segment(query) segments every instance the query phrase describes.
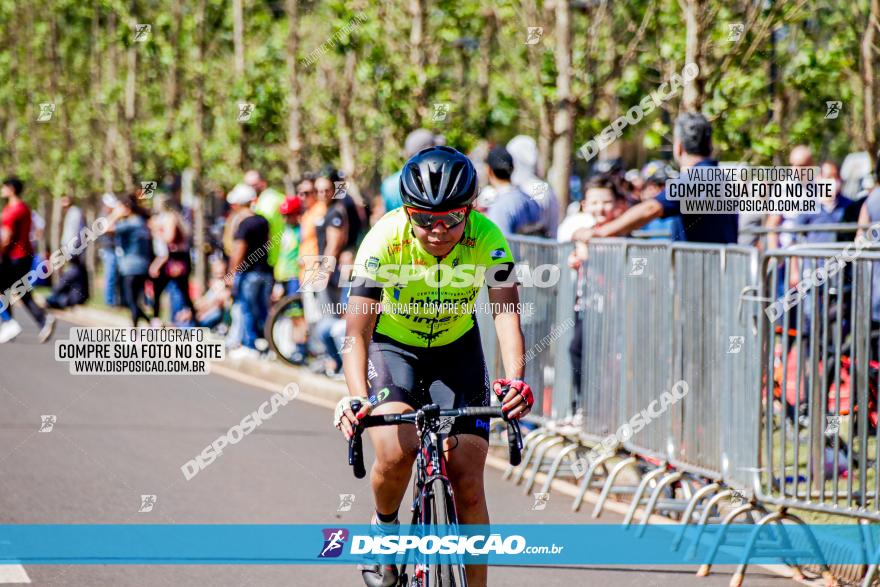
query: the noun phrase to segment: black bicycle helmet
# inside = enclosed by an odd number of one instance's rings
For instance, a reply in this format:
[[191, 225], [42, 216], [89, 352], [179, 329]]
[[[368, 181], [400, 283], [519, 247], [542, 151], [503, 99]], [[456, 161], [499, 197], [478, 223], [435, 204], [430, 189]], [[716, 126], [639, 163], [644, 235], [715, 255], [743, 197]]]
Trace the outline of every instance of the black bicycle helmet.
[[428, 211], [443, 211], [470, 205], [476, 197], [478, 184], [476, 171], [472, 163], [465, 155], [450, 147], [437, 146], [427, 148], [420, 151], [405, 163], [400, 178], [400, 192], [404, 205]]

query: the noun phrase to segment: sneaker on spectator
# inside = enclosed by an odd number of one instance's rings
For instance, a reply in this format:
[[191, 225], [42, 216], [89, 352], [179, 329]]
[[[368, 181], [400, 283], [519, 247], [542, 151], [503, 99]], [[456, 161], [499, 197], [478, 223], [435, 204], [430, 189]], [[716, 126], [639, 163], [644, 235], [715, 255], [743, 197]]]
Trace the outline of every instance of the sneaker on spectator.
[[241, 360], [256, 359], [260, 359], [261, 355], [258, 350], [247, 347], [241, 346], [232, 350], [227, 353], [228, 358], [239, 361]]
[[21, 325], [15, 319], [10, 319], [10, 320], [0, 323], [0, 344], [13, 341], [22, 331]]
[[[54, 317], [50, 315], [47, 315], [44, 325], [40, 331], [39, 336], [39, 342], [44, 343], [50, 339], [53, 335], [56, 321]], [[20, 325], [19, 330], [20, 332]]]

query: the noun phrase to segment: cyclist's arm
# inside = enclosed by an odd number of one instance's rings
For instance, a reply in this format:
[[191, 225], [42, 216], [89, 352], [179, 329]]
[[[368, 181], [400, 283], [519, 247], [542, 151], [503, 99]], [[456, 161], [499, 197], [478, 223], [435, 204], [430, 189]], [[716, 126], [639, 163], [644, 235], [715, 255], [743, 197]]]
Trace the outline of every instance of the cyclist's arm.
[[349, 351], [342, 355], [345, 378], [349, 391], [349, 395], [360, 397], [368, 396], [367, 367], [367, 351], [378, 316], [378, 298], [367, 297], [363, 295], [350, 295], [346, 312], [346, 336], [354, 339]]
[[500, 347], [505, 373], [507, 379], [517, 379], [523, 377], [524, 369], [523, 361], [524, 351], [524, 342], [520, 324], [520, 318], [518, 308], [519, 299], [517, 286], [489, 288], [488, 293]]

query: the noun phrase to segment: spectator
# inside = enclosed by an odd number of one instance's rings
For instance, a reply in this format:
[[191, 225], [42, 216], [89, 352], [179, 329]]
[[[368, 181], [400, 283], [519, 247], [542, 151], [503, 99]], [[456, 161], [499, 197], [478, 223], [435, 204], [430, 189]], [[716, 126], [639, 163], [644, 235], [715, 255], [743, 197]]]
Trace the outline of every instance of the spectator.
[[[589, 181], [584, 200], [584, 213], [588, 219], [586, 223], [597, 228], [615, 220], [627, 209], [627, 197], [619, 188], [617, 183], [607, 176], [598, 176]], [[577, 271], [575, 309], [575, 322], [572, 339], [569, 350], [573, 372], [573, 390], [580, 390], [582, 371], [583, 335], [583, 320], [585, 308], [584, 297], [588, 276], [584, 262], [587, 257], [586, 244], [576, 241], [574, 249], [569, 257], [569, 266]], [[575, 408], [573, 399], [572, 413]], [[560, 234], [564, 227], [560, 226]]]
[[274, 268], [280, 251], [280, 240], [285, 224], [284, 217], [280, 214], [279, 209], [285, 198], [281, 193], [269, 187], [267, 182], [257, 170], [249, 170], [244, 177], [244, 182], [255, 190], [258, 196], [254, 211], [265, 218], [270, 224], [270, 236], [268, 256], [268, 264]]
[[[664, 190], [666, 182], [673, 177], [673, 169], [663, 161], [654, 161], [643, 167], [644, 180], [640, 190], [641, 201], [648, 201], [654, 199]], [[652, 237], [656, 239], [670, 239], [676, 241], [685, 240], [681, 215], [672, 215], [667, 217], [654, 219], [641, 228], [646, 231], [656, 231], [665, 233], [669, 236], [662, 236]]]
[[[85, 303], [89, 296], [89, 285], [83, 252], [71, 257], [61, 270], [59, 279], [46, 301], [48, 306], [52, 308], [63, 308]], [[74, 205], [72, 199], [68, 196], [61, 196], [60, 201], [63, 218], [61, 238], [62, 246], [78, 250], [83, 246], [80, 236], [86, 225], [83, 214], [78, 206]]]
[[626, 197], [618, 188], [616, 183], [606, 176], [596, 176], [588, 182], [587, 191], [583, 200], [582, 212], [567, 217], [559, 227], [557, 238], [559, 242], [571, 242], [574, 233], [581, 228], [590, 228], [607, 223], [611, 219], [618, 217], [626, 208]]
[[305, 210], [301, 217], [300, 223], [301, 231], [300, 258], [313, 257], [320, 254], [317, 232], [317, 222], [322, 222], [327, 212], [327, 205], [326, 201], [318, 198], [313, 179], [306, 175], [297, 185], [297, 191], [296, 195], [302, 198]]
[[[239, 358], [260, 356], [255, 346], [257, 339], [262, 337], [265, 321], [268, 313], [273, 281], [272, 270], [269, 264], [267, 251], [270, 241], [270, 224], [262, 215], [254, 214], [242, 219], [234, 235], [234, 242], [230, 265], [235, 272], [235, 277], [227, 276], [233, 288], [232, 296], [240, 305], [242, 324], [242, 347], [231, 352], [230, 356]], [[249, 186], [241, 186], [239, 206], [249, 199], [251, 206], [255, 205], [255, 190]]]
[[[298, 196], [288, 196], [280, 207], [281, 214], [285, 217], [286, 223], [285, 229], [282, 235], [279, 259], [275, 269], [275, 280], [283, 285], [285, 295], [294, 295], [300, 291], [299, 272], [300, 274], [299, 259], [301, 232], [299, 223], [303, 208], [303, 200]], [[304, 364], [307, 356], [306, 342], [307, 332], [302, 306], [299, 302], [292, 307], [292, 321], [294, 342], [296, 347], [290, 359], [293, 364]]]
[[133, 327], [137, 327], [139, 321], [142, 317], [149, 324], [149, 319], [139, 302], [144, 293], [144, 288], [153, 254], [150, 233], [146, 220], [148, 212], [141, 207], [135, 194], [129, 194], [110, 216], [108, 230], [115, 234], [116, 247], [119, 252], [119, 272], [122, 282], [123, 298], [130, 313]]
[[[789, 157], [789, 164], [793, 167], [813, 167], [814, 163], [812, 151], [807, 145], [796, 145], [792, 150]], [[765, 224], [769, 228], [791, 228], [795, 226], [799, 215], [797, 212], [786, 212], [788, 213], [769, 215]], [[767, 246], [768, 250], [787, 247], [794, 243], [795, 237], [793, 233], [788, 233], [770, 232], [767, 236]]]
[[[674, 131], [673, 154], [682, 172], [688, 168], [698, 166], [717, 166], [717, 162], [711, 158], [712, 145], [710, 122], [700, 113], [682, 113], [676, 121]], [[587, 241], [594, 236], [599, 237], [616, 236], [626, 234], [645, 225], [655, 218], [681, 216], [679, 201], [667, 199], [664, 189], [653, 200], [645, 200], [624, 212], [621, 216], [601, 226], [597, 226], [591, 229], [579, 229], [574, 236], [574, 240]], [[736, 243], [738, 234], [738, 220], [736, 214], [690, 214], [682, 218], [684, 236], [686, 241], [725, 244]]]
[[181, 319], [188, 322], [192, 320], [200, 327], [220, 330], [224, 320], [227, 308], [231, 300], [231, 290], [224, 278], [226, 274], [227, 263], [220, 255], [211, 257], [210, 264], [211, 277], [208, 288], [204, 295], [195, 301], [195, 316], [190, 315], [190, 309], [183, 309]]
[[[24, 187], [23, 182], [15, 177], [9, 177], [3, 182], [0, 194], [7, 202], [0, 215], [0, 291], [5, 291], [28, 273], [32, 269], [34, 258], [34, 250], [31, 240], [31, 228], [32, 218], [31, 211], [21, 197]], [[40, 342], [45, 342], [53, 335], [55, 320], [32, 298], [29, 284], [20, 299], [40, 329], [39, 338]], [[14, 320], [12, 311], [13, 305], [12, 300], [7, 300], [9, 307], [5, 309], [6, 320], [0, 326], [0, 342], [12, 341], [22, 330], [20, 324]]]
[[[444, 144], [443, 137], [436, 135], [425, 129], [420, 128], [409, 133], [405, 141], [404, 150], [404, 158], [407, 160], [420, 151], [427, 148]], [[402, 206], [402, 202], [400, 193], [399, 182], [401, 172], [400, 170], [384, 179], [381, 185], [381, 191], [385, 214], [386, 213]]]
[[[190, 230], [175, 201], [168, 197], [157, 200], [159, 213], [151, 219], [150, 226], [154, 241], [161, 243], [156, 248], [159, 253], [151, 264], [149, 270], [153, 286], [154, 321], [159, 321], [162, 294], [171, 282], [175, 285], [182, 299], [183, 306], [190, 311], [190, 315], [195, 315], [195, 309], [189, 293], [189, 280], [191, 272], [191, 261], [189, 247]], [[172, 322], [176, 319], [174, 306], [172, 303]]]
[[[862, 204], [858, 221], [858, 225], [873, 225], [880, 222], [880, 185], [873, 188]], [[880, 326], [880, 262], [872, 262], [871, 272], [872, 276], [871, 293], [871, 323], [870, 332], [876, 332]], [[876, 176], [880, 181], [880, 156], [878, 156], [876, 168]], [[866, 237], [864, 229], [859, 229], [859, 236]], [[876, 345], [871, 345], [872, 349], [876, 349]]]
[[512, 185], [510, 180], [514, 170], [514, 162], [509, 152], [502, 146], [496, 146], [489, 153], [487, 159], [487, 174], [489, 183], [495, 191], [495, 196], [486, 213], [487, 217], [499, 227], [505, 236], [509, 236], [513, 234], [534, 235], [538, 233], [542, 225], [542, 210], [538, 202], [532, 199], [519, 188]]
[[[122, 305], [121, 282], [118, 272], [118, 261], [114, 237], [112, 233], [106, 232], [98, 237], [98, 249], [104, 272], [104, 300], [106, 305], [113, 307]], [[102, 217], [107, 218], [112, 214], [114, 209], [121, 204], [113, 193], [107, 193], [102, 196]]]
[[[844, 222], [847, 210], [854, 203], [841, 194], [842, 184], [836, 167], [833, 163], [825, 162], [821, 169], [819, 181], [830, 185], [832, 196], [820, 201], [818, 214], [799, 214], [794, 221], [794, 226], [805, 227], [813, 225], [832, 224]], [[837, 242], [838, 233], [827, 231], [814, 231], [805, 233], [799, 240], [811, 244]], [[845, 240], [851, 241], [855, 235], [849, 235]]]
[[[227, 195], [227, 202], [230, 206], [230, 211], [224, 229], [224, 249], [230, 261], [226, 277], [227, 285], [233, 292], [238, 290], [240, 278], [240, 267], [231, 262], [234, 253], [235, 243], [234, 237], [242, 221], [252, 216], [251, 204], [256, 198], [256, 193], [253, 188], [245, 184], [237, 184]], [[243, 334], [243, 318], [242, 303], [236, 294], [233, 298], [231, 309], [231, 324], [226, 340], [227, 348], [235, 348], [241, 345]]]
[[556, 238], [559, 221], [559, 205], [555, 194], [549, 184], [537, 176], [538, 149], [533, 138], [523, 135], [519, 135], [508, 142], [506, 147], [514, 162], [514, 171], [511, 177], [511, 182], [539, 204], [542, 212], [541, 217], [540, 230], [543, 236], [554, 239]]

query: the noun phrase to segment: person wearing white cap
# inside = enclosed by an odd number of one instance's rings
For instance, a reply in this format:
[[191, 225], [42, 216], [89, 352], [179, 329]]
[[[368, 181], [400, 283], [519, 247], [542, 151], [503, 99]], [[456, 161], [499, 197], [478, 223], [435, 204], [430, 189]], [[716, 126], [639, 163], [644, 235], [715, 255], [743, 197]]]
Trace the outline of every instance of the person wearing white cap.
[[[427, 148], [437, 146], [444, 145], [445, 141], [444, 137], [440, 135], [435, 135], [428, 130], [420, 128], [409, 133], [405, 141], [404, 148], [404, 154], [406, 159], [410, 158], [420, 151]], [[399, 169], [398, 171], [384, 179], [381, 185], [382, 200], [385, 208], [385, 214], [402, 206], [402, 202], [399, 183], [401, 172]]]
[[537, 175], [538, 152], [537, 145], [534, 139], [525, 135], [518, 135], [509, 141], [506, 146], [514, 162], [514, 171], [511, 177], [512, 184], [522, 190], [540, 205], [542, 212], [541, 229], [545, 237], [556, 239], [559, 220], [559, 205], [552, 187]]

